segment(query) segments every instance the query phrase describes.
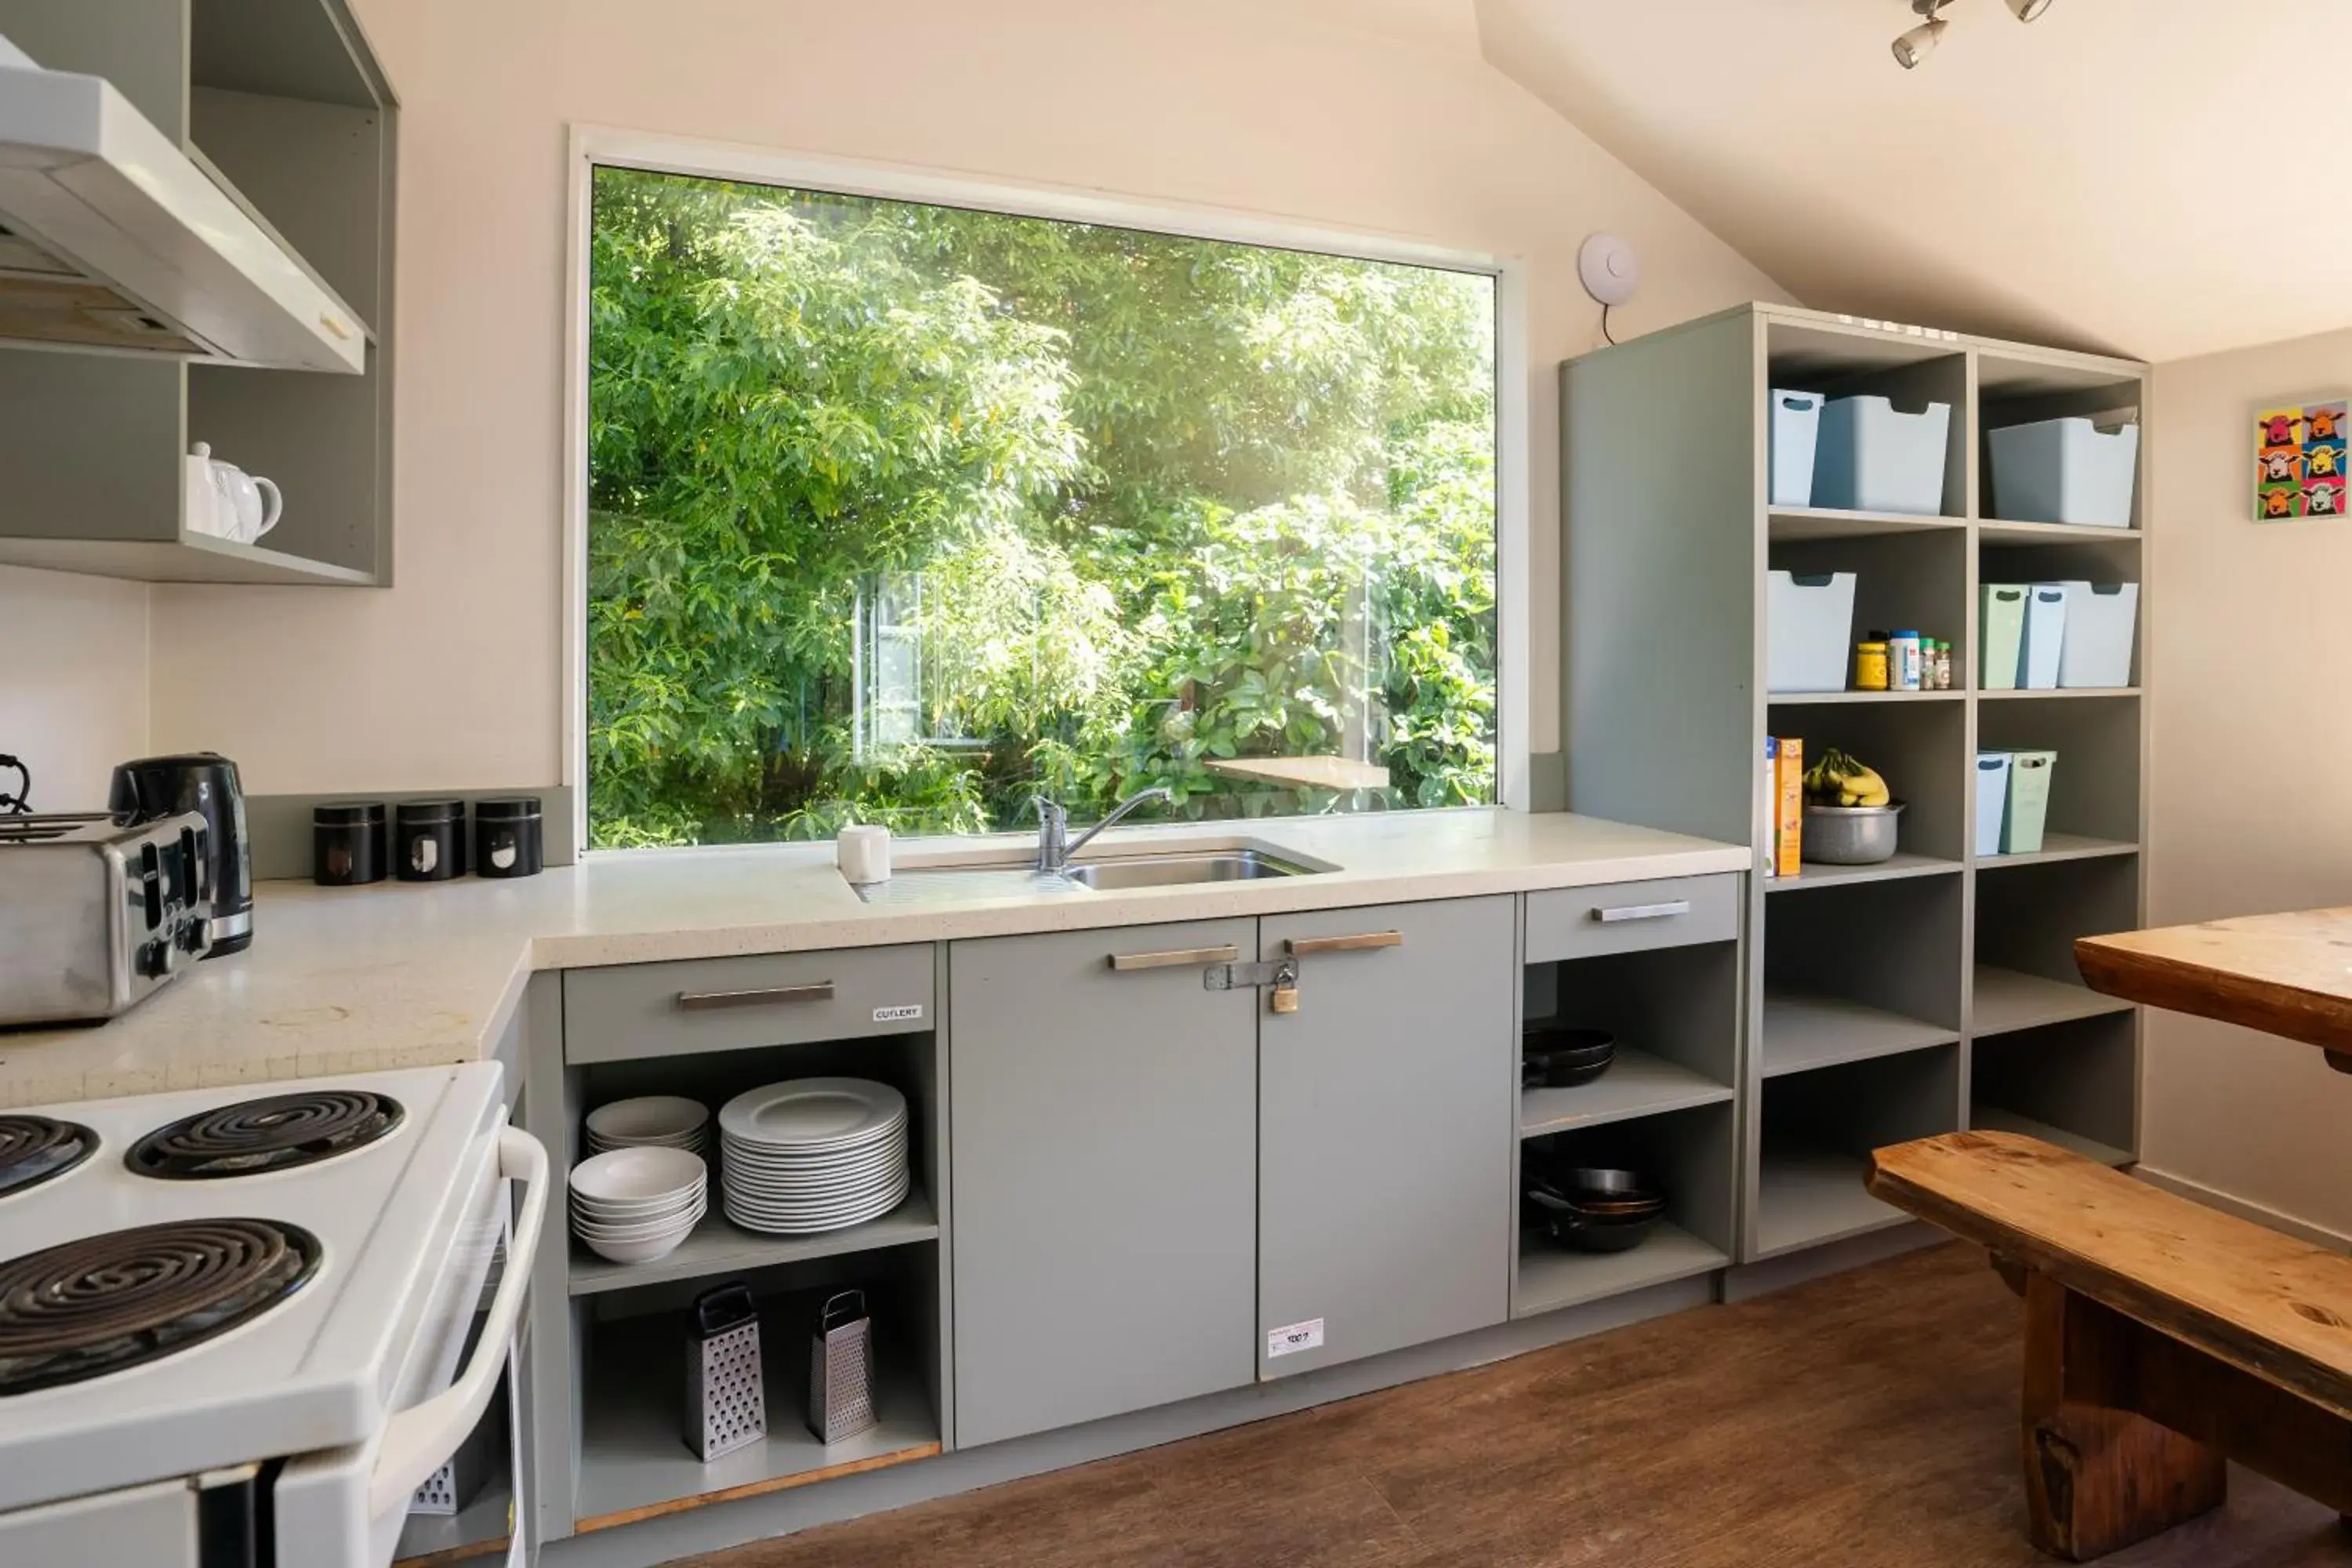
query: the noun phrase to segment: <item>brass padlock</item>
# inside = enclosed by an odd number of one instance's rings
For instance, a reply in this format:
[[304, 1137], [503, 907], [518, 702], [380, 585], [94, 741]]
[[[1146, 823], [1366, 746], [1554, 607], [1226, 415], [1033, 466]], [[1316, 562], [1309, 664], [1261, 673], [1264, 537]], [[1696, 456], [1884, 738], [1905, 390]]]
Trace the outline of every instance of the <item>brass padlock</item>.
[[1276, 966], [1270, 1001], [1271, 1011], [1277, 1015], [1289, 1015], [1297, 1013], [1299, 1003], [1297, 963], [1292, 959], [1284, 959]]

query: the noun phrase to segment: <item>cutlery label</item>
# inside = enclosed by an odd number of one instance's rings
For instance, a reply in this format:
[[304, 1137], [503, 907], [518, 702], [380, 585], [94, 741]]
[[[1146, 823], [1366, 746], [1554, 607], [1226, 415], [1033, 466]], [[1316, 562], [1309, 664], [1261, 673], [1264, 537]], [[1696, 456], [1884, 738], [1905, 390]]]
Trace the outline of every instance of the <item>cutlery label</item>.
[[1324, 1343], [1325, 1320], [1319, 1318], [1267, 1331], [1267, 1354], [1270, 1359], [1301, 1352], [1321, 1348]]
[[872, 1011], [873, 1021], [877, 1023], [919, 1021], [924, 1016], [925, 1009], [922, 1004], [907, 1004], [877, 1007]]

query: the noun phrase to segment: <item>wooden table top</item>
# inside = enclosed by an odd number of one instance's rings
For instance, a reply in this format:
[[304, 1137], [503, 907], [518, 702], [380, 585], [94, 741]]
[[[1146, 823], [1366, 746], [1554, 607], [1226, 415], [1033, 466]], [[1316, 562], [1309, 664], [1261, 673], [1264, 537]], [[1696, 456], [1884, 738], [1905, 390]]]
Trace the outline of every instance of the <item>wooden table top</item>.
[[2239, 918], [2078, 940], [2074, 954], [2085, 982], [2095, 991], [2137, 1003], [2230, 1022], [2325, 1048], [2332, 1064], [2352, 1072], [2352, 907]]

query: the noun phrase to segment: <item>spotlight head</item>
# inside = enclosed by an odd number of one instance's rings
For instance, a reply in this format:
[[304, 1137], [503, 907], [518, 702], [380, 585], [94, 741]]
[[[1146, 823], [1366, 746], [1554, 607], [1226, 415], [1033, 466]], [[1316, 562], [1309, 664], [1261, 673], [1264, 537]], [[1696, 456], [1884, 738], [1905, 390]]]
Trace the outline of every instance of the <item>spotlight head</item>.
[[2005, 0], [2019, 21], [2030, 23], [2039, 18], [2050, 9], [2053, 0]]
[[1931, 16], [1929, 20], [1905, 33], [1894, 42], [1893, 52], [1897, 62], [1906, 69], [1915, 68], [1939, 43], [1949, 24], [1938, 16]]

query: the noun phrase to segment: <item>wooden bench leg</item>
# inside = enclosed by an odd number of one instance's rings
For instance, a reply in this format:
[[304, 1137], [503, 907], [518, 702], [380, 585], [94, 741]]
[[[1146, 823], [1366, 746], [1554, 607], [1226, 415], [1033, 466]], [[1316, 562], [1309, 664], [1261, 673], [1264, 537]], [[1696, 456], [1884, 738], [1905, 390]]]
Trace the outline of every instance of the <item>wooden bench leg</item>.
[[2022, 1447], [2031, 1537], [2037, 1549], [2071, 1561], [2087, 1562], [2155, 1535], [2220, 1506], [2226, 1493], [2226, 1467], [2223, 1453], [2134, 1413], [2137, 1324], [2035, 1272], [2027, 1278]]

